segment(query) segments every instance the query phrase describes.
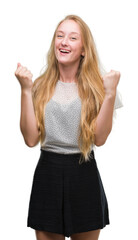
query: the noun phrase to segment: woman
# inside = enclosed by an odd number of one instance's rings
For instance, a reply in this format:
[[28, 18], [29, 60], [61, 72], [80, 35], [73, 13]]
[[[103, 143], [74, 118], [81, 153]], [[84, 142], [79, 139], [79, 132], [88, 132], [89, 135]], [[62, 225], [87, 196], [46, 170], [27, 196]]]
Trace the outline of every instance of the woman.
[[102, 77], [100, 71], [96, 49], [92, 35], [87, 25], [80, 17], [73, 15], [69, 15], [59, 23], [55, 31], [48, 55], [47, 68], [44, 73], [33, 82], [31, 72], [26, 68], [18, 64], [15, 74], [21, 85], [21, 116], [20, 123], [21, 129], [25, 142], [29, 147], [34, 147], [40, 140], [41, 146], [41, 152], [39, 160], [35, 170], [30, 200], [27, 226], [35, 229], [36, 236], [37, 240], [62, 240], [69, 236], [73, 240], [89, 239], [93, 240], [97, 240], [101, 229], [106, 226], [109, 222], [108, 204], [94, 155], [93, 149], [95, 145], [100, 146], [104, 144], [112, 128], [112, 122], [114, 109], [123, 105], [117, 95], [117, 87], [120, 77], [120, 73], [112, 70]]

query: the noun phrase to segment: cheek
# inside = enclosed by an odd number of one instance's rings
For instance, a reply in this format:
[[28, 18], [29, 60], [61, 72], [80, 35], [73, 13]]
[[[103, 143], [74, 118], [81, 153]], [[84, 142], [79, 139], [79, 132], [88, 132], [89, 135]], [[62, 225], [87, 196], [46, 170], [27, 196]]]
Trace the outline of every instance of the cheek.
[[56, 38], [55, 41], [55, 50], [58, 46], [58, 42]]
[[82, 46], [76, 46], [74, 49], [74, 51], [77, 56], [81, 56], [82, 52]]
[[54, 48], [56, 51], [57, 45], [56, 40], [55, 42]]
[[58, 51], [57, 53], [58, 50], [58, 46], [56, 40], [55, 42], [54, 49], [55, 54], [56, 58], [57, 56]]

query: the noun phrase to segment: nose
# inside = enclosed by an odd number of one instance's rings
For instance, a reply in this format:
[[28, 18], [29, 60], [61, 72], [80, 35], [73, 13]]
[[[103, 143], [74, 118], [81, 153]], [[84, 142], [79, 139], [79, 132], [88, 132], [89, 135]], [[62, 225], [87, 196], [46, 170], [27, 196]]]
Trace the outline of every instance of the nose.
[[64, 46], [67, 46], [68, 44], [68, 38], [65, 36], [62, 40], [61, 44]]

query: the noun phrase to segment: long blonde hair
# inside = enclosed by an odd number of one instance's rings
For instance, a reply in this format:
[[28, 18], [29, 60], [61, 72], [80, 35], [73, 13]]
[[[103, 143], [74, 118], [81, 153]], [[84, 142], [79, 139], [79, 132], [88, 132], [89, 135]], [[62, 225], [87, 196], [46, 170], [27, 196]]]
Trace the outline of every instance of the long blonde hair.
[[34, 106], [36, 117], [40, 131], [40, 142], [42, 143], [45, 137], [44, 117], [45, 115], [45, 107], [47, 103], [53, 95], [56, 84], [60, 76], [58, 65], [58, 62], [55, 55], [54, 47], [56, 32], [59, 26], [63, 21], [68, 20], [73, 20], [79, 25], [81, 33], [85, 56], [80, 58], [80, 62], [77, 75], [78, 83], [78, 89], [79, 95], [81, 99], [82, 105], [81, 112], [80, 129], [80, 133], [78, 137], [78, 143], [80, 150], [82, 154], [82, 161], [89, 161], [89, 158], [91, 150], [91, 145], [94, 144], [95, 138], [95, 127], [96, 119], [102, 104], [104, 97], [104, 90], [103, 83], [99, 66], [99, 60], [96, 48], [93, 37], [89, 28], [85, 22], [79, 17], [75, 15], [68, 15], [58, 24], [53, 37], [49, 51], [47, 57], [47, 67], [44, 73], [39, 76], [34, 82], [32, 92]]

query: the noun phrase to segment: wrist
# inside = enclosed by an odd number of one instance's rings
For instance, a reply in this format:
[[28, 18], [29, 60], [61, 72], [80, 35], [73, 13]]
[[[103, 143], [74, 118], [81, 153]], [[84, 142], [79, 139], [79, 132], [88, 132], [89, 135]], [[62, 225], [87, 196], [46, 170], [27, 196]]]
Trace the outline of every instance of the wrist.
[[32, 88], [21, 88], [21, 93], [24, 94], [32, 94]]
[[116, 93], [106, 93], [105, 96], [104, 100], [110, 102], [114, 104], [116, 95]]
[[116, 90], [112, 90], [114, 91], [109, 91], [105, 92], [105, 97], [110, 98], [111, 98], [111, 99], [116, 97]]

